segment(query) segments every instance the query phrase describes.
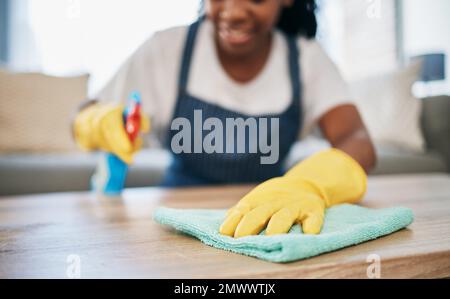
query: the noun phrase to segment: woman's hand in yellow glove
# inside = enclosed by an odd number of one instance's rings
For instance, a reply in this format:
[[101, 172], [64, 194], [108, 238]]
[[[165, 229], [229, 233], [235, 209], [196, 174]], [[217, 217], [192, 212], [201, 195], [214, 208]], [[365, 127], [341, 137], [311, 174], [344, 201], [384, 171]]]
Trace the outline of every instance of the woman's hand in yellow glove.
[[[140, 149], [143, 143], [142, 138], [138, 137], [132, 145], [124, 127], [123, 117], [124, 105], [115, 105], [98, 103], [87, 107], [80, 112], [77, 116], [74, 123], [74, 133], [78, 146], [82, 149], [88, 151], [97, 150], [97, 149], [112, 153], [116, 155], [127, 164], [130, 164], [134, 153]], [[140, 132], [147, 133], [150, 129], [150, 121], [145, 115], [141, 115], [141, 125]]]
[[300, 223], [305, 234], [319, 234], [323, 224], [325, 208], [342, 203], [355, 203], [362, 198], [366, 190], [366, 174], [359, 164], [348, 155], [338, 149], [330, 149], [316, 154], [295, 166], [284, 176], [269, 180], [259, 185], [243, 198], [239, 202], [236, 206], [230, 209], [225, 220], [220, 227], [220, 233], [230, 236], [241, 237], [259, 234], [265, 227], [267, 235], [287, 233], [293, 224]]
[[234, 207], [228, 211], [227, 216], [220, 229], [220, 233], [238, 238], [246, 236], [259, 234], [266, 227], [266, 235], [271, 235], [287, 233], [294, 223], [302, 223], [303, 232], [307, 234], [316, 234], [320, 232], [323, 223], [325, 207], [325, 203], [314, 186], [300, 178], [280, 177], [265, 182], [254, 189], [247, 195]]

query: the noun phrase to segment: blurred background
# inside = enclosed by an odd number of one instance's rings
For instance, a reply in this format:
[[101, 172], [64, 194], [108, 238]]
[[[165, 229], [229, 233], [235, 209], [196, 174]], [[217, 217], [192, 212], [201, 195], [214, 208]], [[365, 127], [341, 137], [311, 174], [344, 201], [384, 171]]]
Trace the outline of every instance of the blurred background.
[[[97, 154], [79, 153], [71, 139], [70, 122], [77, 107], [82, 101], [98, 92], [129, 55], [156, 31], [173, 26], [188, 24], [198, 18], [199, 0], [0, 0], [0, 195], [88, 190], [90, 177], [96, 166]], [[338, 66], [349, 85], [376, 146], [380, 162], [372, 175], [417, 173], [448, 172], [450, 168], [450, 26], [450, 0], [318, 0], [319, 41]], [[170, 159], [168, 153], [154, 144], [139, 154], [128, 178], [127, 187], [151, 186], [158, 184]], [[318, 133], [296, 144], [286, 164], [286, 168], [313, 152], [328, 146]]]

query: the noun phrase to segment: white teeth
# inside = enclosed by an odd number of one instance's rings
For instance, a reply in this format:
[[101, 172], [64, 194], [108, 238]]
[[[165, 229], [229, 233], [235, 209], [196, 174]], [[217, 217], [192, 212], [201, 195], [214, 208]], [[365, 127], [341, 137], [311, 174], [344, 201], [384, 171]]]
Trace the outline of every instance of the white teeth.
[[226, 29], [222, 29], [222, 34], [221, 34], [224, 38], [233, 40], [235, 42], [246, 42], [251, 36], [250, 34], [244, 31], [240, 30]]
[[230, 31], [230, 34], [236, 36], [236, 37], [240, 37], [247, 36], [248, 34], [244, 32], [238, 31]]
[[230, 30], [229, 33], [230, 35], [238, 37], [244, 37], [248, 36], [248, 33], [241, 31], [234, 30]]

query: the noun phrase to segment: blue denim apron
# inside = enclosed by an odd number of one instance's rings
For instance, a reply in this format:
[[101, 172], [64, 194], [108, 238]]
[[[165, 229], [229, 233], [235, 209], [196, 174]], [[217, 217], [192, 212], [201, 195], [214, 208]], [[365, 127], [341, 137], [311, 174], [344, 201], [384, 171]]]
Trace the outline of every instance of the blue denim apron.
[[[295, 37], [286, 36], [289, 51], [288, 60], [292, 91], [292, 100], [288, 108], [279, 114], [257, 115], [248, 115], [229, 110], [192, 96], [187, 91], [189, 74], [192, 56], [195, 46], [195, 42], [201, 20], [192, 24], [189, 28], [182, 59], [179, 81], [179, 87], [177, 100], [172, 119], [181, 118], [188, 119], [191, 125], [192, 147], [191, 153], [174, 153], [171, 149], [171, 140], [179, 131], [169, 129], [167, 144], [172, 153], [173, 159], [161, 186], [168, 187], [178, 187], [206, 185], [258, 183], [283, 174], [283, 163], [292, 145], [297, 141], [302, 122], [301, 85], [299, 58], [299, 52]], [[251, 153], [248, 146], [251, 138], [256, 138], [247, 131], [245, 135], [246, 149], [245, 153], [236, 152], [237, 142], [237, 134], [234, 134], [235, 153], [226, 153], [225, 123], [228, 118], [236, 119], [241, 117], [244, 121], [252, 117], [259, 125], [259, 120], [263, 118], [267, 119], [268, 129], [268, 144], [272, 141], [271, 130], [272, 118], [279, 118], [279, 160], [274, 164], [261, 164], [260, 158], [269, 155], [260, 152], [259, 147], [256, 153]], [[194, 110], [201, 110], [203, 121], [211, 117], [220, 119], [224, 128], [224, 153], [194, 153]], [[203, 138], [210, 132], [203, 131]]]

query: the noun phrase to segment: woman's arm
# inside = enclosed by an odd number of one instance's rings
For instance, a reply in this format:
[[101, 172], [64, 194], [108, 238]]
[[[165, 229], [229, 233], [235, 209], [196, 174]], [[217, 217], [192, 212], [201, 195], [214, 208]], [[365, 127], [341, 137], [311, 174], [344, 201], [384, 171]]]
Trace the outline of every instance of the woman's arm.
[[357, 109], [354, 105], [348, 104], [350, 105], [341, 105], [331, 110], [321, 117], [319, 124], [324, 135], [333, 147], [337, 148], [345, 152], [354, 158], [364, 169], [367, 172], [373, 169], [376, 163], [376, 155], [374, 147], [367, 130]]

